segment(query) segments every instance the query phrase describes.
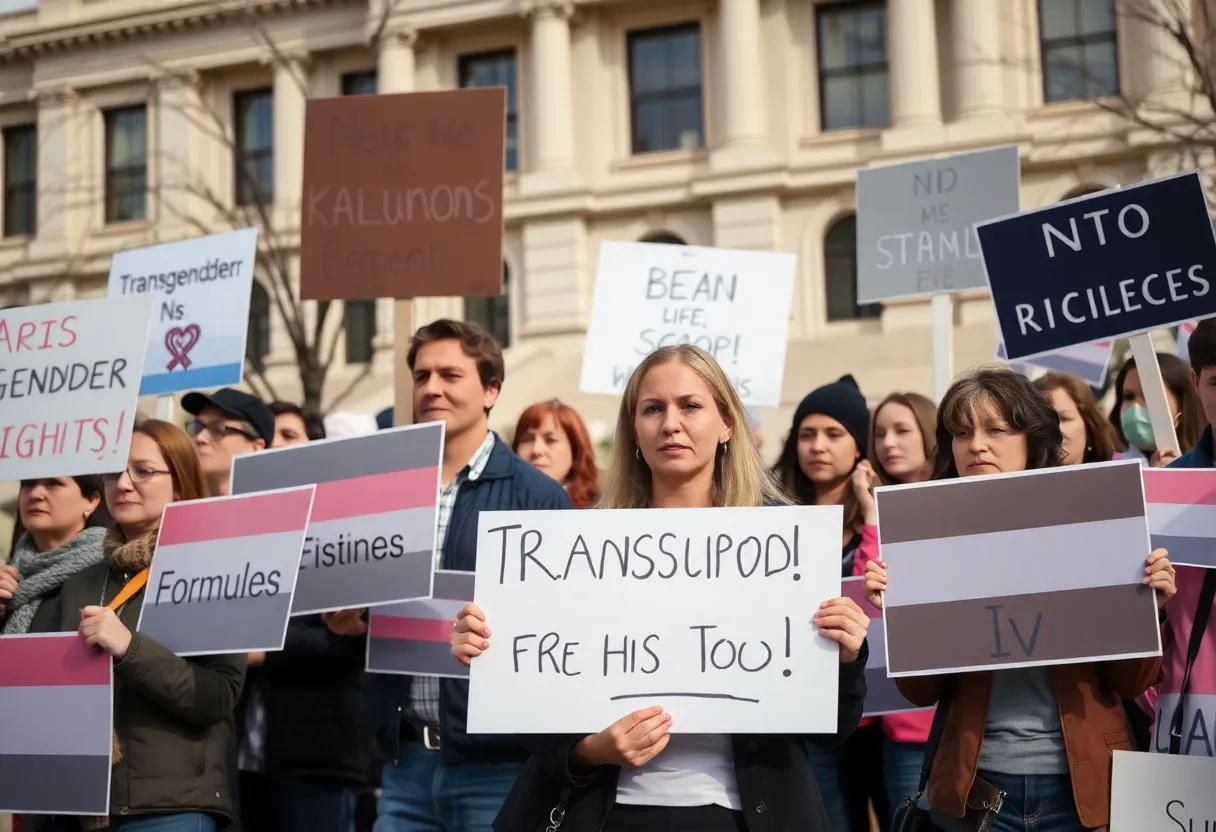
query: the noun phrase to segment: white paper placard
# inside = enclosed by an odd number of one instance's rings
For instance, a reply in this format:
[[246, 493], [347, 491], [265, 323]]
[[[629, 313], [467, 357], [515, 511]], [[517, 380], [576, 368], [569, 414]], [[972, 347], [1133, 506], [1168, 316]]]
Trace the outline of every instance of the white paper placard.
[[155, 299], [149, 342], [140, 390], [141, 396], [156, 396], [196, 389], [238, 385], [242, 379], [257, 242], [257, 228], [247, 228], [213, 235], [119, 252], [112, 257], [107, 296], [112, 298], [146, 295]]
[[689, 342], [713, 354], [731, 380], [744, 403], [753, 406], [778, 406], [780, 401], [796, 263], [794, 254], [646, 243], [603, 242], [601, 246], [592, 310], [585, 344], [580, 389], [588, 393], [619, 395], [637, 364], [658, 347]]
[[152, 300], [144, 296], [111, 300], [91, 300], [29, 306], [0, 310], [0, 481], [107, 473], [122, 470], [127, 460], [136, 410]]
[[822, 601], [841, 596], [839, 553], [843, 509], [839, 506], [505, 512], [482, 512], [479, 521], [475, 600], [485, 613], [492, 633], [491, 647], [471, 663], [468, 723], [469, 733], [596, 733], [633, 711], [660, 704], [671, 714], [674, 733], [835, 733], [837, 722], [839, 659], [836, 643], [818, 634], [811, 619]]
[[1216, 816], [1216, 794], [1211, 787], [1216, 775], [1216, 760], [1206, 757], [1171, 755], [1115, 750], [1113, 754], [1112, 796], [1109, 832], [1195, 832], [1210, 828]]

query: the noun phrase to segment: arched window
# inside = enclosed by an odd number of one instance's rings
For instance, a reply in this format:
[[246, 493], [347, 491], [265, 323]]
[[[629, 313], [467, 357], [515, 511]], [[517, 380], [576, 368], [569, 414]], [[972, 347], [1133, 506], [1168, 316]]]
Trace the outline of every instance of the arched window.
[[246, 355], [247, 360], [257, 363], [266, 359], [270, 353], [270, 314], [271, 304], [268, 292], [256, 278], [252, 285], [252, 292], [249, 310]]
[[679, 245], [687, 245], [686, 241], [674, 234], [666, 232], [659, 232], [643, 238], [641, 242], [662, 244]]
[[483, 325], [497, 340], [502, 348], [510, 347], [510, 324], [509, 297], [510, 289], [509, 282], [510, 274], [507, 264], [503, 262], [503, 291], [499, 296], [486, 298], [465, 298], [465, 319]]
[[829, 229], [824, 240], [824, 271], [827, 321], [835, 321], [876, 318], [881, 315], [882, 303], [858, 305], [857, 297], [856, 216], [851, 214], [836, 220]]

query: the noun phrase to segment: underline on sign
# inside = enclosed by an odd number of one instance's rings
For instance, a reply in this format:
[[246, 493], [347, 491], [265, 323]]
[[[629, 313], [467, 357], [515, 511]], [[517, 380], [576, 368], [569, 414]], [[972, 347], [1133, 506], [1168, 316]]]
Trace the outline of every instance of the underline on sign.
[[653, 693], [624, 694], [610, 697], [610, 701], [616, 701], [628, 699], [670, 697], [714, 699], [753, 703], [758, 704], [758, 699], [737, 696], [729, 694], [717, 693], [675, 692], [657, 692]]

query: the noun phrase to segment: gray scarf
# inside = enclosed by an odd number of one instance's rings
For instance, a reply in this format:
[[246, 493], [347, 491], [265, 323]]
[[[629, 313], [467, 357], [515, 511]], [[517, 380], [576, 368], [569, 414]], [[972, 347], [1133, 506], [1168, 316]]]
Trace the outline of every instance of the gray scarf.
[[105, 529], [98, 527], [86, 528], [60, 548], [44, 552], [37, 552], [28, 531], [17, 541], [10, 563], [20, 574], [17, 591], [7, 605], [8, 616], [2, 631], [3, 635], [27, 633], [35, 615], [45, 597], [57, 589], [70, 577], [86, 568], [102, 562], [104, 556], [102, 544], [105, 537]]

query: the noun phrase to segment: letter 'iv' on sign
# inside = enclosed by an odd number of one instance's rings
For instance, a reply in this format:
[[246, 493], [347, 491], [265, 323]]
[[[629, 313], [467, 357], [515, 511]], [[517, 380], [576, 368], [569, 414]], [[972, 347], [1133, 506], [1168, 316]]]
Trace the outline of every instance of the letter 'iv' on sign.
[[842, 507], [804, 507], [614, 510], [586, 512], [482, 512], [479, 521], [475, 601], [486, 614], [494, 645], [471, 663], [468, 726], [470, 733], [595, 733], [635, 710], [658, 705], [672, 714], [672, 731], [692, 733], [830, 733], [836, 730], [839, 664], [836, 642], [818, 634], [811, 620], [820, 603], [840, 596], [839, 550]]

